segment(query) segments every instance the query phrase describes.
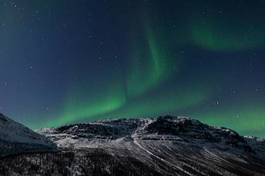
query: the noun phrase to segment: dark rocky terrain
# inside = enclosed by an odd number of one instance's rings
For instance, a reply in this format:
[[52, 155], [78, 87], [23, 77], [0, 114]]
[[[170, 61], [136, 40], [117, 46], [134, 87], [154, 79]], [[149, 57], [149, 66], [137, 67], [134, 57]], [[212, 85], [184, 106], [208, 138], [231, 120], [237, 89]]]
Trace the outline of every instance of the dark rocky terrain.
[[51, 129], [43, 129], [38, 132], [45, 136], [58, 145], [58, 150], [50, 152], [40, 152], [24, 153], [5, 157], [0, 160], [0, 175], [13, 175], [22, 176], [49, 175], [60, 176], [67, 175], [72, 176], [83, 175], [108, 176], [117, 175], [128, 176], [147, 175], [168, 176], [172, 175], [189, 176], [259, 176], [265, 175], [265, 141], [254, 137], [244, 137], [232, 130], [224, 128], [220, 128], [209, 126], [198, 121], [187, 118], [165, 116], [154, 119], [128, 119], [97, 121], [93, 123], [69, 125]]

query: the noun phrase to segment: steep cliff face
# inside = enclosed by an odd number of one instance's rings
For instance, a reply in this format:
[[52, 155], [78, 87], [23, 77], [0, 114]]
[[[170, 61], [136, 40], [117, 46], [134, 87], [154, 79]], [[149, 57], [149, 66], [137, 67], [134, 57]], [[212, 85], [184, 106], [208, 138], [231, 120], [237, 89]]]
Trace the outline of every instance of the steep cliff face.
[[37, 151], [47, 151], [55, 149], [56, 147], [54, 144], [45, 137], [14, 121], [10, 119], [2, 114], [0, 114], [0, 157], [15, 154], [28, 152]]
[[81, 175], [125, 175], [147, 175], [168, 176], [172, 175], [189, 176], [210, 176], [214, 175], [223, 176], [265, 175], [265, 144], [264, 140], [250, 137], [246, 138], [241, 136], [233, 130], [209, 126], [198, 121], [187, 118], [166, 116], [153, 119], [127, 119], [98, 121], [93, 123], [69, 125], [51, 129], [43, 129], [38, 132], [45, 136], [58, 145], [59, 151], [47, 153], [31, 153], [4, 158], [0, 162], [0, 172], [3, 175]]

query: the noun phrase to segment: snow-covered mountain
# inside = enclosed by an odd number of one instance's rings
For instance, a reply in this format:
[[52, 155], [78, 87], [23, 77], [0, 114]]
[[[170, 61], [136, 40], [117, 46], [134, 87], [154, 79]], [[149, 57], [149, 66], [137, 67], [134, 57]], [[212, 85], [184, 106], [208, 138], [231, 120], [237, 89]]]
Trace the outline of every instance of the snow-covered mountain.
[[[166, 116], [155, 119], [124, 119], [99, 121], [92, 123], [63, 126], [58, 128], [41, 130], [40, 133], [46, 136], [59, 146], [57, 147], [67, 150], [85, 151], [97, 149], [97, 154], [101, 152], [117, 158], [128, 158], [139, 162], [141, 166], [151, 169], [150, 175], [245, 175], [265, 175], [265, 142], [256, 138], [246, 138], [241, 136], [233, 130], [209, 126], [198, 121], [184, 117], [174, 117]], [[101, 173], [105, 173], [114, 174], [110, 171], [105, 170], [111, 166], [103, 164]], [[128, 162], [120, 161], [124, 168], [128, 168]], [[133, 165], [132, 168], [137, 167]]]
[[15, 154], [28, 152], [39, 151], [45, 151], [54, 150], [56, 147], [52, 142], [45, 137], [14, 121], [10, 119], [2, 114], [0, 114], [0, 157], [2, 156], [6, 156], [11, 154]]
[[232, 130], [225, 128], [212, 127], [195, 120], [184, 117], [176, 117], [166, 116], [153, 119], [124, 119], [99, 121], [92, 123], [68, 125], [57, 128], [48, 128], [40, 130], [39, 133], [45, 136], [55, 143], [56, 143], [60, 151], [55, 153], [41, 153], [27, 154], [6, 158], [0, 162], [0, 172], [4, 175], [80, 175], [107, 175], [140, 176], [144, 175], [163, 176], [249, 176], [265, 176], [265, 140], [252, 137], [244, 137]]

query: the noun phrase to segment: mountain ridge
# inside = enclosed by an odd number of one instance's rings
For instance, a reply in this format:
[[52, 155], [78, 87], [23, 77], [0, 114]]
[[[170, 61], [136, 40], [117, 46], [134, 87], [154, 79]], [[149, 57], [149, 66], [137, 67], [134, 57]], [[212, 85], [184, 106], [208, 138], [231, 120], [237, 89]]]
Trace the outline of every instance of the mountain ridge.
[[241, 136], [235, 131], [231, 129], [223, 127], [210, 126], [203, 123], [198, 120], [192, 119], [188, 117], [161, 116], [157, 118], [133, 119], [124, 119], [104, 120], [100, 120], [95, 122], [87, 123], [83, 123], [67, 125], [56, 128], [48, 128], [39, 130], [38, 132], [49, 137], [49, 134], [61, 134], [78, 135], [75, 137], [84, 137], [88, 138], [99, 137], [105, 138], [116, 139], [130, 136], [142, 133], [146, 135], [156, 134], [160, 135], [183, 136], [187, 137], [191, 137], [195, 139], [203, 139], [208, 140], [211, 142], [223, 142], [227, 144], [236, 145], [237, 142], [246, 143], [246, 144], [251, 141], [261, 142], [265, 139], [250, 136], [246, 137], [245, 136]]
[[58, 175], [77, 175], [84, 176], [89, 175], [96, 176], [100, 175], [113, 176], [119, 175], [130, 176], [143, 176], [147, 175], [160, 176], [210, 176], [214, 175], [219, 176], [261, 176], [265, 175], [265, 141], [254, 137], [245, 137], [241, 136], [236, 132], [227, 128], [210, 126], [199, 121], [185, 117], [162, 116], [157, 118], [143, 119], [126, 119], [104, 120], [88, 123], [66, 125], [55, 128], [47, 128], [37, 131], [56, 144], [58, 148], [58, 152], [34, 153], [21, 154], [0, 160], [0, 172], [4, 175]]

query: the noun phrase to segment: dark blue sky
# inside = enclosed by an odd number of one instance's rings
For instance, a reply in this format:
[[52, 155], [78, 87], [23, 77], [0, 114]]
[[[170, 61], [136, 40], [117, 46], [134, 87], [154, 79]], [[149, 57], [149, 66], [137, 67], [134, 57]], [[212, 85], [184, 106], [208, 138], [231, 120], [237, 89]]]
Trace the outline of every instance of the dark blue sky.
[[7, 0], [1, 0], [0, 8], [0, 111], [8, 115], [12, 118], [33, 128], [62, 125], [66, 123], [82, 122], [99, 119], [110, 118], [122, 118], [154, 116], [165, 114], [186, 115], [213, 124], [234, 128], [243, 134], [265, 136], [265, 129], [265, 69], [265, 47], [265, 3], [261, 1], [240, 0], [220, 1], [204, 1], [120, 0], [113, 1], [107, 0]]

